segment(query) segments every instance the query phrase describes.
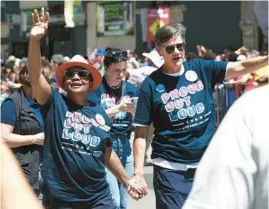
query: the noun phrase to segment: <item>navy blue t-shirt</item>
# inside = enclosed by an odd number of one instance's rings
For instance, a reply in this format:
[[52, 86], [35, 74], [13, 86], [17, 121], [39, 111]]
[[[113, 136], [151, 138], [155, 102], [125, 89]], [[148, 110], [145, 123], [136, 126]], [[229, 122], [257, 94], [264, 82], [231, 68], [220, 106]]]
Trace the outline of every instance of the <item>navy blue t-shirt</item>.
[[[16, 122], [16, 116], [15, 107], [14, 103], [12, 99], [7, 98], [2, 104], [1, 107], [1, 123], [10, 124], [8, 125], [15, 126]], [[30, 108], [31, 110], [34, 114], [37, 120], [39, 121], [41, 130], [44, 130], [44, 127], [43, 118], [40, 111], [38, 103], [27, 95], [27, 94], [24, 93], [24, 95], [26, 99], [27, 104]]]
[[52, 89], [52, 93], [47, 104], [41, 106], [41, 111], [44, 117], [45, 125], [45, 136], [42, 175], [44, 182], [44, 195], [50, 198], [54, 198], [69, 202], [85, 202], [92, 203], [97, 200], [105, 197], [110, 194], [109, 187], [105, 177], [104, 156], [105, 147], [112, 143], [109, 133], [109, 120], [103, 108], [91, 102], [88, 106], [80, 106], [73, 103], [56, 91]]
[[[123, 81], [122, 83], [120, 87], [121, 88], [115, 89], [111, 88], [107, 83], [105, 78], [103, 78], [103, 82], [100, 86], [94, 93], [96, 97], [94, 97], [90, 95], [89, 94], [87, 99], [92, 100], [88, 98], [96, 98], [96, 102], [97, 102], [105, 109], [111, 108], [111, 107], [115, 106], [117, 102], [121, 99], [123, 100], [128, 98], [137, 97], [138, 95], [138, 90], [136, 86], [128, 82], [125, 82], [125, 87], [122, 97], [122, 87]], [[112, 118], [111, 119], [111, 135], [114, 136], [123, 136], [129, 138], [131, 134], [132, 128], [133, 118], [131, 113], [125, 112], [121, 112], [117, 114]]]
[[184, 70], [182, 75], [174, 77], [163, 73], [161, 68], [154, 72], [148, 77], [143, 82], [139, 92], [139, 97], [135, 119], [133, 123], [143, 125], [150, 125], [152, 121], [155, 129], [152, 145], [153, 150], [152, 154], [152, 158], [156, 158], [160, 157], [173, 162], [188, 164], [198, 162], [201, 158], [211, 139], [215, 130], [215, 107], [213, 97], [213, 91], [215, 84], [224, 80], [226, 72], [227, 62], [217, 62], [209, 60], [194, 59], [188, 62], [183, 62]]

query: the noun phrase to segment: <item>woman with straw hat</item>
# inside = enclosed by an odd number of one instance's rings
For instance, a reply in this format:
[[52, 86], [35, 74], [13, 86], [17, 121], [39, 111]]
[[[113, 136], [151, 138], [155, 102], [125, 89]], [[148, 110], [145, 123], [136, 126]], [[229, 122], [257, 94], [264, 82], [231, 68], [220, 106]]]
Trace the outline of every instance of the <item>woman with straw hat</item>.
[[44, 196], [48, 201], [45, 204], [48, 209], [61, 208], [100, 208], [112, 209], [116, 208], [112, 200], [105, 174], [105, 165], [119, 180], [125, 186], [132, 197], [138, 199], [147, 193], [139, 187], [138, 182], [130, 181], [116, 154], [112, 151], [111, 142], [111, 138], [109, 134], [109, 120], [103, 109], [95, 103], [86, 100], [87, 93], [94, 91], [99, 86], [102, 81], [101, 74], [80, 55], [76, 55], [67, 62], [59, 66], [56, 70], [56, 80], [59, 86], [67, 92], [66, 98], [58, 92], [52, 89], [41, 74], [41, 66], [40, 41], [45, 35], [47, 31], [49, 19], [49, 14], [44, 12], [42, 7], [40, 17], [35, 9], [33, 15], [33, 26], [31, 30], [29, 45], [28, 64], [29, 72], [36, 99], [41, 106], [41, 110], [45, 121], [45, 132], [43, 165], [41, 173], [44, 181], [44, 186], [43, 190]]

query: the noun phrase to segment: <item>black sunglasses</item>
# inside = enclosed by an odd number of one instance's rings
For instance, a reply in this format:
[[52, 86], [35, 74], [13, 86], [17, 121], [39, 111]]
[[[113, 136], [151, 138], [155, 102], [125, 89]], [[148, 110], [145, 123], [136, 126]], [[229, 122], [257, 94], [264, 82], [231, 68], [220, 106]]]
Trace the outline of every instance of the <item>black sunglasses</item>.
[[183, 51], [185, 48], [185, 44], [183, 43], [178, 43], [180, 44], [166, 46], [165, 49], [168, 54], [172, 54], [175, 50], [176, 47], [179, 51]]
[[114, 60], [123, 59], [123, 60], [127, 60], [128, 58], [128, 52], [126, 51], [115, 51], [107, 50], [106, 55], [104, 56], [110, 57]]
[[87, 71], [66, 71], [64, 72], [64, 76], [66, 79], [70, 79], [72, 78], [76, 75], [77, 75], [81, 78], [90, 78], [90, 73]]

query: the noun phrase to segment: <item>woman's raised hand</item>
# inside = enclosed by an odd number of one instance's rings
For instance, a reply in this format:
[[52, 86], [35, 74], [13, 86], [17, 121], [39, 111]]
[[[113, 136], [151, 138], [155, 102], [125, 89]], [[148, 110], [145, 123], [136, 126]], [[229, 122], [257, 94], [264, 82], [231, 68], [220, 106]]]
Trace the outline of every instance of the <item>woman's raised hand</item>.
[[44, 8], [41, 8], [41, 10], [40, 15], [39, 15], [37, 10], [35, 9], [32, 14], [32, 27], [30, 35], [30, 38], [34, 39], [38, 41], [42, 39], [46, 34], [48, 29], [49, 17], [49, 13], [44, 11]]

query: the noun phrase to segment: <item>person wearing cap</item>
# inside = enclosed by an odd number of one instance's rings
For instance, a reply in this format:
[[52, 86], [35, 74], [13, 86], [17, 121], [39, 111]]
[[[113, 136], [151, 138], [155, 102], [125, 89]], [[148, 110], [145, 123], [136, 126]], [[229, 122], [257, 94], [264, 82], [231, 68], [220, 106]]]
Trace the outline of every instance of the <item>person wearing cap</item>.
[[144, 187], [146, 187], [144, 175], [144, 160], [146, 140], [149, 126], [152, 122], [155, 129], [152, 143], [153, 183], [156, 199], [156, 208], [159, 209], [167, 208], [172, 209], [181, 209], [191, 189], [194, 176], [197, 167], [215, 131], [215, 108], [213, 96], [214, 86], [218, 83], [232, 78], [236, 76], [253, 72], [256, 69], [268, 65], [268, 56], [252, 58], [241, 61], [233, 62], [217, 62], [213, 60], [203, 60], [199, 58], [186, 61], [186, 52], [185, 29], [183, 25], [178, 23], [172, 25], [168, 24], [163, 26], [156, 32], [155, 39], [157, 50], [164, 60], [164, 64], [144, 80], [139, 91], [139, 96], [134, 123], [136, 127], [133, 148], [135, 164], [135, 170], [133, 178], [139, 181], [144, 181]]
[[97, 68], [102, 75], [104, 74], [104, 69], [103, 62], [105, 54], [105, 49], [99, 49], [96, 51], [95, 58], [95, 62], [94, 67]]
[[[120, 159], [122, 164], [129, 176], [132, 176], [134, 168], [133, 163], [133, 157], [131, 145], [131, 133], [133, 130], [133, 118], [136, 108], [136, 100], [138, 96], [138, 90], [136, 86], [128, 82], [123, 80], [124, 79], [127, 67], [127, 51], [123, 51], [115, 48], [107, 48], [105, 57], [104, 58], [104, 65], [106, 74], [103, 77], [102, 83], [97, 90], [93, 92], [96, 97], [98, 102], [102, 105], [111, 121], [111, 127], [110, 134], [113, 142], [113, 149]], [[109, 170], [107, 170], [107, 180], [110, 186], [112, 197], [117, 207], [121, 209], [126, 209], [128, 201], [128, 194], [125, 188]]]
[[21, 68], [25, 66], [26, 66], [27, 62], [28, 62], [28, 58], [27, 57], [23, 57], [20, 62], [20, 68]]
[[125, 171], [117, 155], [112, 151], [109, 122], [109, 120], [103, 108], [94, 102], [87, 101], [86, 97], [88, 93], [97, 89], [103, 80], [98, 70], [91, 65], [80, 55], [76, 55], [67, 62], [57, 67], [56, 72], [56, 80], [59, 86], [67, 92], [67, 97], [63, 96], [58, 92], [49, 86], [40, 72], [41, 66], [40, 40], [45, 36], [48, 28], [49, 15], [42, 7], [40, 17], [36, 9], [33, 15], [33, 25], [31, 29], [29, 44], [28, 60], [28, 66], [35, 97], [40, 105], [41, 110], [45, 123], [45, 133], [43, 163], [41, 171], [43, 179], [43, 185], [44, 203], [47, 209], [61, 208], [72, 209], [82, 208], [115, 209], [116, 207], [112, 200], [108, 184], [106, 181], [105, 166], [110, 170], [127, 189], [129, 193], [132, 197], [137, 199], [142, 197], [145, 193], [140, 189], [140, 185], [135, 180], [129, 181], [130, 178]]

